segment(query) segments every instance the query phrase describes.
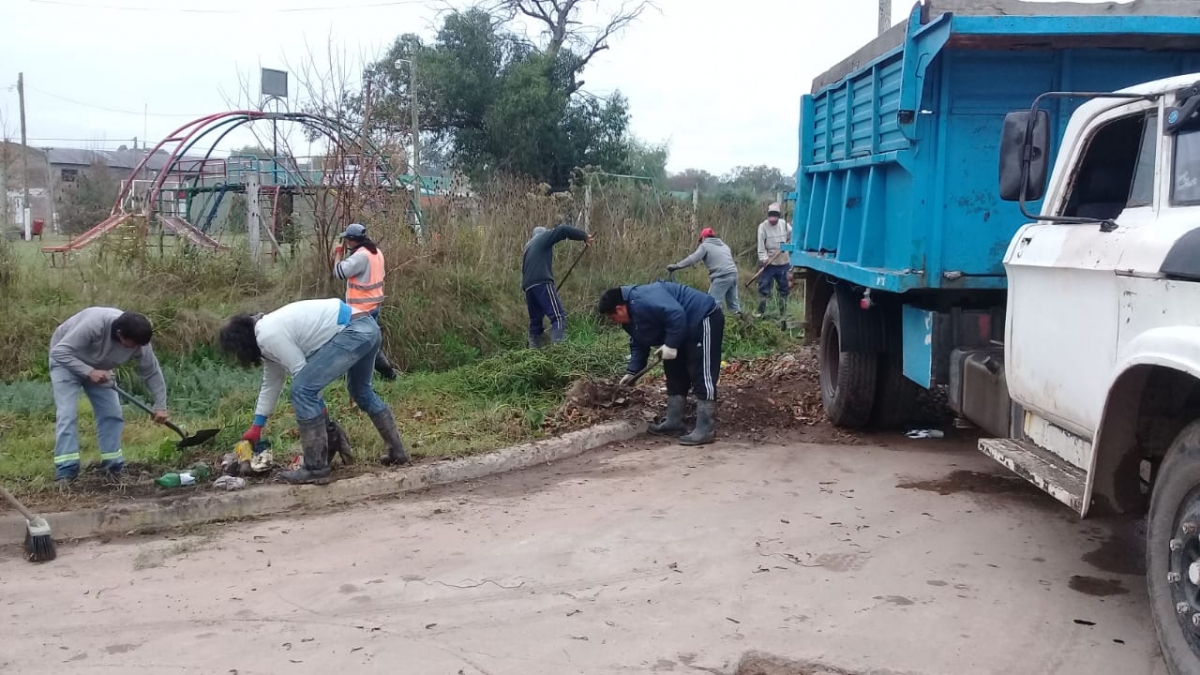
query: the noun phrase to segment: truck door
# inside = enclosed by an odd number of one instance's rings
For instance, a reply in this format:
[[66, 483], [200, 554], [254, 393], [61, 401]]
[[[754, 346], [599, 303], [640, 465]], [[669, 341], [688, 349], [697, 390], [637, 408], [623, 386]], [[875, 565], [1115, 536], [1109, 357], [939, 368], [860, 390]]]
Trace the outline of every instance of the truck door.
[[1081, 124], [1082, 134], [1074, 124], [1068, 129], [1045, 204], [1043, 213], [1096, 219], [1090, 224], [1033, 223], [1024, 227], [1013, 240], [1005, 259], [1009, 285], [1006, 349], [1007, 375], [1012, 396], [1022, 406], [1091, 441], [1098, 426], [1117, 352], [1120, 294], [1117, 273], [1125, 239], [1155, 218], [1153, 203], [1159, 116], [1155, 102], [1140, 101], [1116, 105]]

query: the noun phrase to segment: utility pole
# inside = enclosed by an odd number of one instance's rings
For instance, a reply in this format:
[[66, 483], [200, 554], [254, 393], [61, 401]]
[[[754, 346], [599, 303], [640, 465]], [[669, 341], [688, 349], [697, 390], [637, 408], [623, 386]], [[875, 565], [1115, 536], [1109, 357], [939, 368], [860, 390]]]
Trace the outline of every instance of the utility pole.
[[878, 34], [882, 35], [885, 32], [891, 27], [891, 17], [892, 11], [891, 4], [891, 0], [879, 0], [878, 30]]
[[417, 192], [418, 200], [420, 195], [420, 160], [419, 115], [417, 101], [417, 69], [415, 59], [409, 61], [410, 73], [410, 103], [412, 118], [413, 149], [412, 168], [414, 175], [418, 180]]
[[17, 86], [19, 98], [21, 145], [22, 145], [22, 183], [23, 189], [22, 216], [26, 241], [31, 241], [31, 217], [32, 211], [30, 201], [28, 178], [28, 152], [26, 128], [26, 117], [23, 72], [18, 74], [18, 81]]

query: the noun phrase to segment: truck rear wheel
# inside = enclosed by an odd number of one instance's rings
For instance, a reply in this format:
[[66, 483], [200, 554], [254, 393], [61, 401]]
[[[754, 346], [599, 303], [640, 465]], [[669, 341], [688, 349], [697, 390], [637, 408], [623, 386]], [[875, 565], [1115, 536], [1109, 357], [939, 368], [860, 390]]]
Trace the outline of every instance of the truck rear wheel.
[[1171, 675], [1200, 675], [1200, 421], [1188, 425], [1174, 441], [1157, 475], [1151, 499], [1146, 548], [1147, 578], [1152, 614], [1164, 659]]
[[920, 387], [903, 375], [903, 353], [885, 353], [879, 355], [879, 371], [876, 395], [872, 411], [871, 426], [880, 429], [896, 429], [904, 427], [911, 419], [920, 394]]
[[840, 316], [838, 297], [836, 293], [830, 299], [823, 319], [820, 337], [819, 364], [819, 377], [822, 401], [828, 418], [838, 427], [861, 428], [869, 423], [875, 399], [879, 361], [879, 355], [875, 353], [857, 352], [847, 352], [842, 349], [842, 338], [843, 323]]

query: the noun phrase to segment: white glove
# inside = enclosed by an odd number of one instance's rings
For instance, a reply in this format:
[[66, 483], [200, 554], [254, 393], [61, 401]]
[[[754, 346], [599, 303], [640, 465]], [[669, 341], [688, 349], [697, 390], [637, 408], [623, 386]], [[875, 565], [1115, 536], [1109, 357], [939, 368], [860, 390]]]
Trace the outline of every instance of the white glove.
[[663, 360], [672, 360], [676, 358], [678, 354], [677, 349], [668, 347], [664, 345], [661, 349], [661, 355]]
[[619, 382], [619, 386], [626, 386], [630, 384], [634, 379], [634, 374], [630, 373], [624, 376]]

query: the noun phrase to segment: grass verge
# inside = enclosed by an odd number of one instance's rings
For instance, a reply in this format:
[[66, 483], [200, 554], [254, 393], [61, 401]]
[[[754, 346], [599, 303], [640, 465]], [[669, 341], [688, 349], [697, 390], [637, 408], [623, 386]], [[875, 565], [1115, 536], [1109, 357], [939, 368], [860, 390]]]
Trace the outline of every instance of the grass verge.
[[[628, 342], [622, 330], [600, 325], [589, 317], [576, 320], [571, 326], [569, 342], [542, 350], [520, 349], [497, 354], [454, 369], [403, 374], [395, 383], [376, 380], [376, 390], [393, 408], [411, 453], [418, 458], [441, 458], [481, 452], [546, 436], [544, 418], [561, 404], [568, 386], [578, 378], [616, 377], [623, 373]], [[127, 461], [139, 463], [156, 474], [202, 460], [215, 464], [239, 439], [249, 421], [259, 386], [260, 371], [234, 369], [200, 349], [187, 361], [164, 361], [174, 420], [188, 431], [219, 426], [223, 431], [210, 446], [185, 452], [175, 450], [176, 435], [152, 423], [134, 407], [127, 405], [124, 450]], [[53, 489], [54, 406], [48, 383], [21, 381], [0, 385], [0, 480], [21, 495]], [[796, 339], [769, 322], [743, 323], [730, 319], [727, 324], [724, 353], [725, 359], [750, 358], [789, 347]], [[332, 386], [325, 392], [330, 411], [345, 428], [358, 455], [369, 463], [379, 457], [383, 445], [368, 419], [351, 404], [344, 387]], [[297, 438], [295, 423], [286, 396], [266, 427], [278, 461], [287, 461]], [[84, 396], [80, 403], [80, 439], [84, 464], [99, 461], [90, 406]], [[119, 370], [118, 380], [136, 394], [146, 395], [132, 367]]]

